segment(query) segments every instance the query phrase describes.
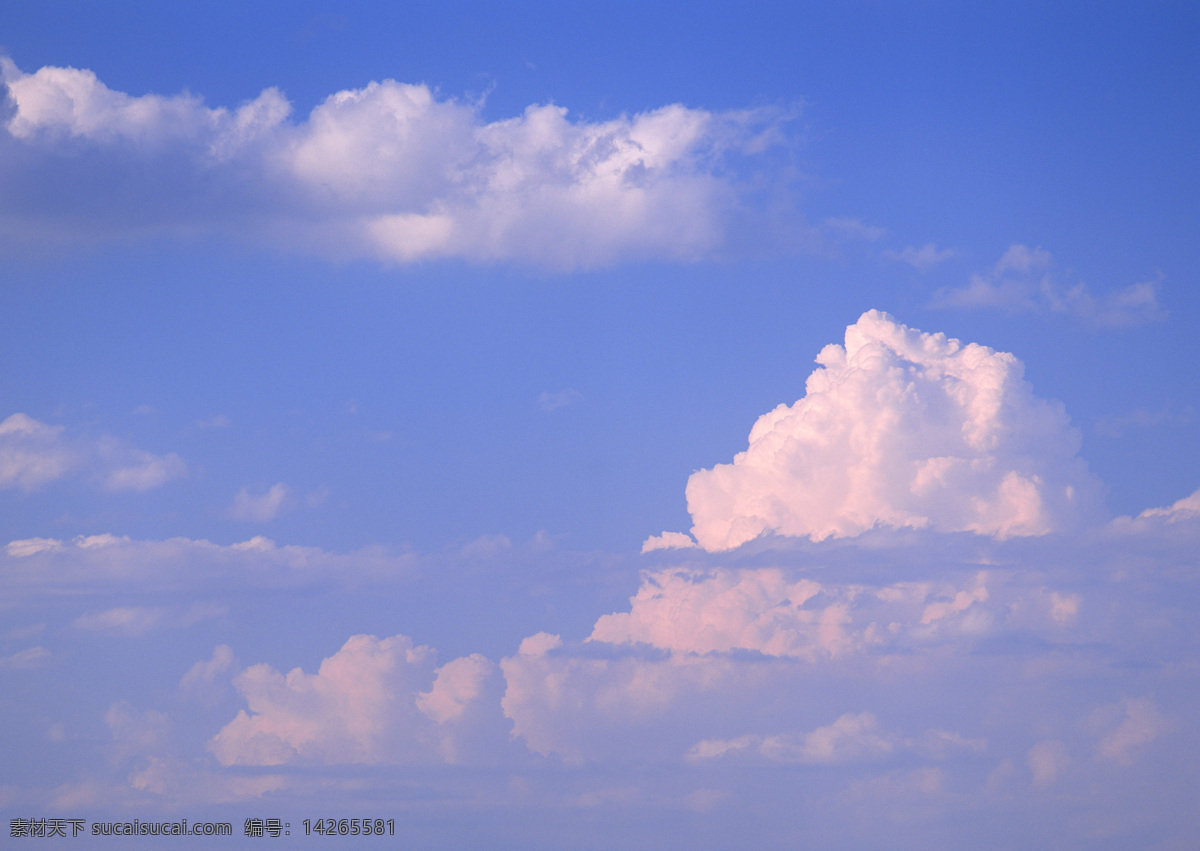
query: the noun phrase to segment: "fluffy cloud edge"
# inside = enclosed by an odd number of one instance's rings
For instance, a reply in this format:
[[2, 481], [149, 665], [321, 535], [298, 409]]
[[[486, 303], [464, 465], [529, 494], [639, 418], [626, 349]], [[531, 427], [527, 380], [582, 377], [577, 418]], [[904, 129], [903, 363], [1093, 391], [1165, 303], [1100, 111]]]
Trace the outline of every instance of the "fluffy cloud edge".
[[[131, 95], [110, 89], [88, 69], [45, 67], [28, 74], [0, 56], [0, 72], [10, 109], [4, 128], [8, 140], [41, 167], [50, 167], [83, 145], [106, 156], [158, 163], [173, 159], [215, 192], [214, 197], [158, 197], [136, 170], [129, 173], [133, 193], [154, 195], [180, 226], [252, 230], [256, 238], [304, 250], [404, 264], [452, 257], [480, 263], [516, 263], [560, 269], [587, 268], [640, 259], [694, 260], [724, 252], [733, 229], [731, 216], [754, 214], [738, 181], [739, 162], [758, 162], [769, 149], [787, 141], [783, 128], [795, 110], [765, 107], [718, 112], [672, 104], [604, 121], [571, 120], [565, 107], [532, 104], [518, 116], [485, 123], [479, 105], [439, 97], [429, 87], [384, 80], [332, 94], [301, 120], [292, 119], [290, 103], [274, 88], [235, 109], [209, 108], [195, 95]], [[114, 227], [153, 228], [130, 211], [113, 208]], [[18, 201], [0, 196], [0, 206], [19, 221], [23, 212]], [[69, 231], [68, 209], [58, 223]]]
[[[827, 345], [817, 357], [818, 368], [807, 378], [805, 397], [761, 416], [751, 431], [748, 448], [727, 463], [691, 475], [686, 490], [695, 541], [707, 551], [729, 550], [766, 533], [817, 539], [854, 536], [879, 526], [972, 532], [1000, 538], [1039, 535], [1068, 528], [1100, 515], [1100, 484], [1077, 456], [1081, 438], [1059, 403], [1037, 397], [1023, 377], [1023, 364], [1011, 354], [906, 327], [884, 312], [871, 310], [846, 329], [844, 345]], [[671, 545], [662, 537], [647, 541], [647, 547]]]
[[17, 488], [30, 492], [75, 475], [84, 476], [104, 491], [113, 492], [153, 490], [187, 474], [187, 464], [175, 453], [158, 455], [136, 448], [110, 435], [93, 438], [69, 432], [65, 426], [47, 424], [18, 411], [0, 422], [0, 488]]
[[1095, 329], [1134, 327], [1165, 319], [1168, 313], [1159, 302], [1160, 280], [1140, 281], [1123, 288], [1096, 294], [1083, 282], [1063, 283], [1063, 275], [1049, 251], [1017, 243], [1011, 245], [990, 269], [974, 273], [963, 287], [938, 289], [928, 305], [933, 308], [987, 309], [1015, 313], [1035, 313], [1061, 315]]

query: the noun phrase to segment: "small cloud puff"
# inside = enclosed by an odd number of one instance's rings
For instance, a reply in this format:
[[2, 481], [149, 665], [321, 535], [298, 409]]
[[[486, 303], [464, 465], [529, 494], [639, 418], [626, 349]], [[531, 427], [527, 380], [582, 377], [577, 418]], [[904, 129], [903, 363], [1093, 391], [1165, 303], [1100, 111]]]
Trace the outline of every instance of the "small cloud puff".
[[1088, 718], [1091, 728], [1104, 730], [1097, 743], [1096, 749], [1098, 757], [1122, 764], [1131, 764], [1135, 755], [1159, 737], [1173, 729], [1173, 723], [1160, 713], [1152, 700], [1148, 698], [1126, 698], [1119, 704], [1098, 709]]
[[222, 644], [215, 647], [211, 659], [197, 662], [184, 674], [179, 683], [180, 690], [186, 693], [202, 693], [212, 690], [216, 684], [218, 678], [236, 666], [236, 661], [232, 650], [227, 644]]
[[15, 413], [0, 422], [0, 487], [18, 487], [27, 491], [63, 477], [80, 462], [77, 452], [62, 439], [64, 427], [42, 423], [22, 413]]
[[790, 406], [782, 405], [761, 417], [751, 430], [748, 449], [727, 463], [691, 475], [686, 492], [695, 540], [708, 551], [729, 550], [766, 533], [822, 539], [857, 535], [876, 526], [927, 528], [950, 532], [965, 531], [1002, 538], [1043, 534], [1063, 528], [1098, 504], [1099, 484], [1076, 455], [1081, 439], [1059, 404], [1036, 397], [1023, 377], [1023, 366], [1013, 355], [908, 328], [881, 311], [869, 311], [846, 330], [845, 345], [828, 345], [817, 357], [820, 367], [808, 377], [805, 397]]
[[251, 522], [263, 522], [272, 520], [293, 506], [296, 501], [289, 488], [283, 483], [277, 483], [261, 494], [253, 494], [245, 487], [239, 490], [229, 511], [229, 516], [235, 520]]
[[15, 413], [0, 422], [0, 488], [15, 487], [29, 492], [57, 480], [79, 473], [90, 474], [90, 479], [108, 492], [151, 490], [187, 473], [187, 466], [177, 454], [157, 455], [135, 448], [109, 435], [95, 439], [68, 435], [65, 427], [46, 424], [23, 413]]
[[857, 239], [867, 241], [876, 241], [886, 234], [886, 228], [864, 224], [860, 219], [849, 217], [830, 217], [825, 220], [825, 224], [828, 229], [841, 237], [849, 239]]
[[687, 534], [676, 532], [664, 531], [661, 535], [649, 536], [643, 543], [641, 552], [645, 553], [661, 549], [693, 548], [697, 546], [696, 542]]
[[211, 739], [208, 747], [222, 765], [345, 764], [431, 763], [460, 761], [464, 733], [481, 720], [483, 699], [495, 667], [478, 654], [458, 659], [438, 668], [432, 648], [416, 645], [402, 634], [383, 639], [367, 635], [352, 636], [338, 652], [323, 661], [314, 675], [296, 668], [284, 676], [266, 664], [253, 665], [237, 675], [233, 683], [248, 703], [249, 713], [243, 710]]
[[885, 250], [882, 255], [884, 259], [890, 262], [906, 263], [921, 272], [926, 272], [943, 262], [956, 256], [956, 252], [952, 249], [946, 249], [938, 250], [934, 243], [928, 243], [919, 249], [912, 246], [908, 246], [898, 252], [893, 250]]

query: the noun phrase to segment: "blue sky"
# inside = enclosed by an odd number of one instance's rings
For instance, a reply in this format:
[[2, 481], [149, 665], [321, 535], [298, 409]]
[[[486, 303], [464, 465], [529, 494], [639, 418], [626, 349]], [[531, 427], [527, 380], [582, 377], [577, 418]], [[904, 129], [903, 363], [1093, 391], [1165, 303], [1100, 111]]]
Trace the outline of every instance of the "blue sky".
[[1015, 822], [1032, 845], [1181, 847], [1200, 827], [1183, 791], [1197, 784], [1196, 547], [1200, 531], [1200, 390], [1196, 370], [1200, 14], [1188, 4], [427, 4], [60, 4], [13, 2], [0, 9], [0, 540], [1, 807], [8, 816], [245, 821], [249, 817], [394, 817], [414, 847], [660, 846], [677, 840], [704, 847], [1011, 845]]

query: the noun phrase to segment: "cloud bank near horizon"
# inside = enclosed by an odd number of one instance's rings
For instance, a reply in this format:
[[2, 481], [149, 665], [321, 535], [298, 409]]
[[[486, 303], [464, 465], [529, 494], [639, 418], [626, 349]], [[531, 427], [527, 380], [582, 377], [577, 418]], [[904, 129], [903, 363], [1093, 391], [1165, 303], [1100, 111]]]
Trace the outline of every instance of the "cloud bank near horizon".
[[[1083, 822], [1114, 813], [1123, 825], [1149, 816], [1184, 836], [1196, 823], [1175, 797], [1195, 773], [1194, 689], [1200, 490], [1167, 505], [1106, 521], [1098, 510], [1099, 485], [1077, 454], [1079, 438], [1061, 405], [1035, 396], [1015, 356], [906, 327], [873, 310], [822, 351], [802, 399], [759, 418], [746, 451], [722, 469], [724, 491], [688, 490], [699, 546], [680, 533], [663, 533], [637, 553], [582, 559], [537, 537], [524, 547], [493, 536], [432, 556], [371, 546], [343, 554], [255, 537], [229, 546], [196, 539], [137, 540], [112, 534], [12, 540], [0, 554], [0, 585], [8, 610], [42, 618], [0, 637], [0, 669], [8, 676], [39, 676], [89, 643], [161, 644], [161, 634], [214, 637], [208, 652], [177, 658], [170, 700], [119, 694], [104, 701], [106, 780], [21, 790], [21, 803], [161, 807], [333, 797], [344, 787], [384, 794], [417, 780], [450, 799], [476, 794], [482, 806], [628, 806], [654, 787], [676, 807], [724, 813], [746, 807], [746, 768], [788, 769], [789, 782], [764, 794], [806, 800], [803, 819], [845, 821], [865, 807], [896, 823], [915, 810], [944, 825], [965, 808], [995, 820], [1047, 800]], [[478, 644], [482, 630], [445, 655], [418, 629], [342, 632], [331, 644], [290, 648], [305, 599], [391, 625], [402, 597], [409, 608], [459, 613], [448, 640], [501, 609], [525, 637]], [[9, 430], [60, 442], [63, 431], [25, 418]], [[86, 725], [53, 720], [47, 741], [67, 741]], [[628, 587], [628, 604], [599, 607], [595, 591]], [[282, 637], [289, 650], [245, 646], [252, 633]], [[574, 631], [546, 624], [572, 606]], [[546, 601], [519, 611], [506, 605], [514, 595]], [[762, 547], [738, 546], [765, 532], [780, 536]], [[633, 778], [618, 790], [604, 785], [613, 777]], [[230, 625], [256, 617], [250, 633]]]
[[[110, 89], [88, 69], [48, 67], [26, 74], [0, 56], [0, 73], [7, 99], [0, 146], [11, 160], [0, 201], [0, 220], [8, 220], [7, 240], [135, 235], [163, 228], [185, 232], [250, 229], [261, 240], [341, 257], [370, 257], [396, 264], [451, 257], [477, 262], [507, 261], [563, 269], [601, 266], [628, 259], [696, 260], [725, 250], [735, 215], [752, 215], [734, 160], [754, 160], [784, 140], [785, 111], [768, 107], [718, 113], [675, 104], [606, 121], [571, 120], [566, 109], [552, 104], [532, 104], [519, 116], [486, 123], [479, 105], [441, 97], [427, 85], [384, 80], [333, 94], [298, 121], [283, 93], [273, 87], [234, 109], [208, 107], [196, 95], [132, 95]], [[46, 182], [60, 179], [70, 174], [72, 202], [59, 208], [47, 200]], [[106, 208], [102, 223], [73, 221], [73, 209], [84, 196]], [[122, 192], [111, 192], [113, 179], [122, 180]]]
[[[117, 776], [102, 789], [77, 789], [77, 806], [198, 804], [272, 799], [272, 795], [334, 794], [325, 787], [361, 767], [384, 789], [396, 772], [504, 769], [534, 778], [566, 765], [582, 786], [546, 790], [544, 801], [605, 794], [590, 769], [671, 784], [678, 796], [724, 812], [742, 789], [728, 772], [756, 766], [790, 766], [802, 771], [787, 788], [806, 788], [843, 816], [860, 806], [913, 805], [940, 820], [964, 806], [993, 815], [1045, 795], [1083, 818], [1097, 800], [1113, 806], [1132, 781], [1149, 790], [1176, 788], [1189, 771], [1170, 755], [1194, 752], [1195, 735], [1184, 722], [1196, 709], [1188, 674], [1196, 638], [1189, 613], [1197, 596], [1193, 555], [1200, 544], [1200, 493], [1072, 534], [1000, 538], [925, 529], [878, 529], [859, 537], [798, 540], [763, 553], [748, 547], [720, 554], [691, 549], [628, 556], [643, 574], [625, 606], [593, 613], [590, 633], [541, 632], [537, 617], [522, 619], [531, 632], [514, 648], [486, 647], [440, 662], [436, 649], [405, 635], [352, 635], [310, 669], [308, 654], [291, 653], [291, 671], [225, 644], [180, 664], [176, 702], [106, 704]], [[42, 670], [77, 639], [147, 642], [160, 627], [199, 628], [230, 601], [313, 580], [323, 589], [396, 572], [371, 550], [341, 555], [256, 540], [228, 548], [197, 541], [139, 541], [103, 536], [71, 542], [34, 539], [9, 543], [5, 573], [16, 588], [50, 571], [59, 578], [46, 592], [83, 608], [65, 631], [22, 632], [8, 675]], [[186, 609], [197, 583], [218, 579], [223, 593], [204, 612]], [[101, 609], [94, 596], [106, 587], [127, 602], [123, 609]], [[1176, 805], [1169, 796], [1136, 805], [1159, 815]], [[467, 595], [476, 566], [451, 585]], [[1183, 830], [1189, 822], [1174, 808], [1167, 822]], [[403, 595], [423, 594], [421, 581], [409, 580]], [[136, 606], [140, 594], [158, 606]]]

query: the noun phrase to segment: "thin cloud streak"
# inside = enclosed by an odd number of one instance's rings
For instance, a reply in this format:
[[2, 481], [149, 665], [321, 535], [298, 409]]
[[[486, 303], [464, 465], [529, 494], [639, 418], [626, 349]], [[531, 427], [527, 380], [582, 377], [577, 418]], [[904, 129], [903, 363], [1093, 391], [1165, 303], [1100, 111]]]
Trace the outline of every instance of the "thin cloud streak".
[[1137, 326], [1165, 319], [1167, 313], [1158, 300], [1160, 281], [1138, 282], [1122, 289], [1096, 294], [1083, 282], [1065, 283], [1050, 252], [1040, 248], [1031, 249], [1021, 244], [1013, 244], [990, 270], [973, 274], [965, 287], [943, 288], [935, 293], [929, 305], [934, 308], [990, 309], [1013, 313], [1035, 313], [1064, 315], [1087, 326], [1099, 329]]

